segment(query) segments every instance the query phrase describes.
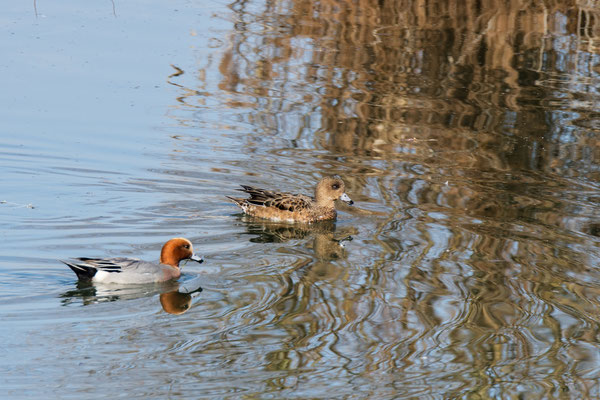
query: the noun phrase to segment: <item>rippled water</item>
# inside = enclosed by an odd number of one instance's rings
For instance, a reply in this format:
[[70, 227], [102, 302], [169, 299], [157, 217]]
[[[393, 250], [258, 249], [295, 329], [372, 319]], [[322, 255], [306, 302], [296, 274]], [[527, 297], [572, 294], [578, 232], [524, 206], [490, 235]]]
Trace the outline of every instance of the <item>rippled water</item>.
[[[0, 96], [0, 218], [0, 389], [11, 398], [414, 398], [600, 398], [600, 211], [600, 93], [600, 15], [590, 2], [543, 3], [495, 2], [265, 2], [119, 1], [83, 5], [75, 2], [7, 4], [0, 20], [0, 41], [6, 55], [0, 63], [4, 96]], [[337, 222], [307, 227], [246, 218], [226, 199], [241, 183], [308, 194], [321, 175], [342, 175], [356, 207], [341, 206]], [[81, 285], [59, 259], [81, 256], [129, 256], [155, 260], [164, 241], [175, 236], [188, 237], [207, 262], [187, 265], [178, 283], [122, 287]]]

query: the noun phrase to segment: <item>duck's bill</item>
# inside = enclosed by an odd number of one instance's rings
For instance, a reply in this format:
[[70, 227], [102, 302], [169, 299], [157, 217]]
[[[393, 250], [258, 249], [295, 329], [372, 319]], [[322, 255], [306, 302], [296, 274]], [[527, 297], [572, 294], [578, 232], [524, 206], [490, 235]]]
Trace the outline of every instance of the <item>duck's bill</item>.
[[203, 257], [200, 256], [196, 254], [194, 254], [188, 259], [195, 261], [199, 263], [202, 263], [204, 261]]
[[345, 202], [350, 205], [353, 205], [353, 202], [349, 196], [345, 193], [344, 192], [340, 198], [340, 200]]

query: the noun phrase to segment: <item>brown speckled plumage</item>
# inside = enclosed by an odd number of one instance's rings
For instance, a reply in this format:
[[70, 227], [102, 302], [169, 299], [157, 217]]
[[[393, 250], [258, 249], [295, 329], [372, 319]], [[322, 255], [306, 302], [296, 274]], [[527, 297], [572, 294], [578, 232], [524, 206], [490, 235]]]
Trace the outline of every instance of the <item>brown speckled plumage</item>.
[[337, 215], [334, 202], [340, 198], [352, 205], [352, 200], [344, 193], [345, 186], [343, 181], [338, 177], [325, 177], [317, 185], [315, 191], [315, 199], [304, 195], [266, 190], [243, 185], [239, 190], [249, 194], [251, 198], [237, 198], [226, 196], [238, 204], [246, 214], [254, 216], [278, 221], [299, 222], [309, 223], [314, 221], [335, 219]]

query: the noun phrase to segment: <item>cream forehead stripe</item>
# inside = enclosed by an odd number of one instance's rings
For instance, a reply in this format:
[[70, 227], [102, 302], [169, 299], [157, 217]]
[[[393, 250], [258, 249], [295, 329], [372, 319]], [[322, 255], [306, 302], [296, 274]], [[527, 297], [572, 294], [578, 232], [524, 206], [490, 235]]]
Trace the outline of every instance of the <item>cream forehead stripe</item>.
[[193, 246], [190, 240], [189, 240], [185, 238], [175, 238], [173, 239], [172, 240], [172, 241], [176, 240], [180, 240], [185, 242], [190, 245], [190, 249], [194, 247]]

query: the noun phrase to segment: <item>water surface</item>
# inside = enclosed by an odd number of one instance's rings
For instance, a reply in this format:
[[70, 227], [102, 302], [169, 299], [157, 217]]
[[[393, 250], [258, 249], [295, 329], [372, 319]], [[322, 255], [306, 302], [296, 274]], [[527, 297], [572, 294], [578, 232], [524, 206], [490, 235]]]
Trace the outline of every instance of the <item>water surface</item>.
[[[0, 32], [6, 56], [0, 63], [4, 96], [0, 96], [0, 218], [0, 386], [10, 398], [133, 398], [482, 398], [600, 398], [599, 146], [600, 14], [582, 1], [558, 5], [481, 2], [268, 2], [263, 1], [51, 3], [39, 2], [5, 6]], [[342, 175], [355, 207], [341, 206], [337, 222], [308, 227], [245, 218], [228, 200], [240, 183], [309, 194], [321, 175]], [[186, 265], [180, 282], [117, 288], [82, 285], [58, 259], [82, 256], [127, 256], [156, 260], [163, 242], [176, 235], [189, 238], [207, 262]]]

